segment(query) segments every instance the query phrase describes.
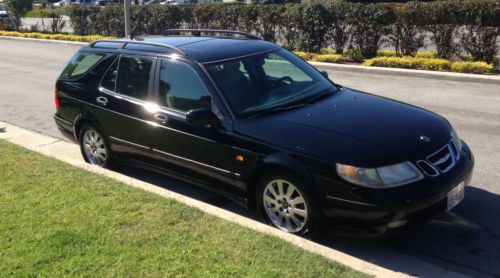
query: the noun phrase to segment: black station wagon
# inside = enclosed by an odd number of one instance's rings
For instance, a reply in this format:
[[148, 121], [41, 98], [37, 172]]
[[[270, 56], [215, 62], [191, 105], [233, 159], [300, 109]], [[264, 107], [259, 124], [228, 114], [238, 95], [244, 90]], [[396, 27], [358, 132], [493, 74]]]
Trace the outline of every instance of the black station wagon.
[[326, 73], [319, 71], [284, 48], [245, 33], [215, 30], [167, 30], [163, 36], [151, 36], [109, 41], [95, 41], [77, 52], [57, 80], [55, 96], [57, 111], [54, 117], [58, 128], [80, 144], [84, 159], [95, 166], [108, 167], [118, 162], [130, 164], [167, 174], [194, 184], [210, 188], [258, 211], [266, 222], [284, 231], [310, 237], [327, 224], [379, 234], [413, 223], [428, 219], [440, 212], [451, 209], [464, 198], [464, 188], [471, 179], [474, 161], [471, 151], [457, 135], [448, 121], [437, 114], [403, 103], [342, 87], [329, 80]]

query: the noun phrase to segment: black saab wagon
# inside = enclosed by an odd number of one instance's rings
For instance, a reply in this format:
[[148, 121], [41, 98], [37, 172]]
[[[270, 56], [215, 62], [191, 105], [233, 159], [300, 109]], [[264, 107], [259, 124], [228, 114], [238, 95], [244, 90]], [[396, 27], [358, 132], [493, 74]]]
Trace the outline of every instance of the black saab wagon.
[[448, 121], [435, 113], [403, 103], [342, 87], [330, 81], [327, 76], [285, 49], [245, 33], [211, 30], [168, 30], [165, 35], [108, 41], [95, 41], [77, 52], [57, 80], [55, 96], [57, 111], [54, 117], [59, 129], [79, 143], [83, 157], [89, 163], [105, 168], [120, 162], [161, 172], [192, 183], [213, 189], [249, 207], [256, 208], [266, 222], [284, 231], [309, 237], [327, 223], [377, 233], [383, 233], [410, 223], [425, 220], [444, 210], [450, 210], [464, 198], [464, 187], [470, 182], [474, 161], [471, 150], [458, 136]]

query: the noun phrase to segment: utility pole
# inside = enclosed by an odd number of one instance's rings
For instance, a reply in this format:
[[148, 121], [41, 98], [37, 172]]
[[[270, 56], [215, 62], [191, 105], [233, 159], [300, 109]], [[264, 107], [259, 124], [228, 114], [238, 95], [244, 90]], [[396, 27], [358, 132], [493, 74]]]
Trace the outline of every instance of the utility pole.
[[124, 0], [124, 6], [125, 24], [125, 37], [130, 38], [131, 38], [131, 14], [130, 12], [131, 0]]

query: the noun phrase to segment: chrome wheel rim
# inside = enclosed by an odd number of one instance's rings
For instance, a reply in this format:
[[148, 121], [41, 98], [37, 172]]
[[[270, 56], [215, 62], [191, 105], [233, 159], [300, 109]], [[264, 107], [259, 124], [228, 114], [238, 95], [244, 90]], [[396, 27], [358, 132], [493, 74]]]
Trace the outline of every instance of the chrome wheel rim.
[[89, 129], [84, 133], [83, 140], [83, 146], [86, 157], [91, 164], [99, 166], [104, 166], [108, 158], [107, 151], [103, 137], [95, 130]]
[[281, 179], [277, 179], [269, 182], [266, 186], [263, 193], [263, 202], [266, 213], [269, 219], [276, 227], [284, 231], [293, 233], [301, 230], [305, 225], [307, 223], [308, 211], [307, 205], [301, 192], [297, 188], [297, 187], [290, 182]]

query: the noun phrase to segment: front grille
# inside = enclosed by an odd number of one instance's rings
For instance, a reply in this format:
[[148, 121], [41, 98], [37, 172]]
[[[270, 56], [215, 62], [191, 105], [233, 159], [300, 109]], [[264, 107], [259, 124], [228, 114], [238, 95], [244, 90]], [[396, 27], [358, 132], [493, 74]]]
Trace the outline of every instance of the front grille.
[[454, 151], [452, 150], [451, 143], [448, 143], [436, 152], [427, 157], [427, 161], [433, 166], [440, 171], [440, 172], [445, 173], [452, 169], [454, 167], [456, 160], [456, 155]]
[[431, 177], [434, 177], [439, 175], [439, 171], [428, 162], [424, 160], [419, 160], [421, 161], [417, 161], [417, 164], [420, 169], [427, 175]]

